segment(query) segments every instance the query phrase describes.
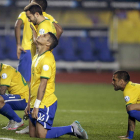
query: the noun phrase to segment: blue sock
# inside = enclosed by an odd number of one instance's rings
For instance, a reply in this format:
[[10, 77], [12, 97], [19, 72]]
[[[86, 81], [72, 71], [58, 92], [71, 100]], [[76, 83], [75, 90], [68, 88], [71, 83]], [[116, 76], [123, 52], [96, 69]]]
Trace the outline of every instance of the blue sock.
[[49, 129], [46, 136], [46, 138], [57, 138], [65, 134], [72, 134], [73, 133], [72, 126], [63, 126], [61, 127], [52, 127], [50, 131]]
[[9, 104], [5, 104], [0, 110], [0, 114], [4, 115], [5, 116], [10, 120], [13, 120], [17, 122], [21, 122], [21, 118], [19, 118], [19, 117], [14, 111]]
[[136, 119], [136, 120], [140, 122], [140, 111], [134, 110], [130, 110], [132, 111], [128, 111], [128, 114], [132, 117]]

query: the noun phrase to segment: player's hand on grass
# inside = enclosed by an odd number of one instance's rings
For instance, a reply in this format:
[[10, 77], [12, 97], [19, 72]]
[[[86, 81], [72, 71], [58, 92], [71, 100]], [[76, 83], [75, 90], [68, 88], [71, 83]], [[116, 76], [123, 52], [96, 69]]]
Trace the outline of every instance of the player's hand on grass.
[[117, 136], [121, 139], [129, 139], [128, 136]]
[[38, 117], [38, 112], [39, 108], [35, 108], [35, 106], [32, 111], [32, 118], [37, 119]]
[[26, 52], [21, 45], [17, 45], [17, 58], [19, 59], [22, 51]]

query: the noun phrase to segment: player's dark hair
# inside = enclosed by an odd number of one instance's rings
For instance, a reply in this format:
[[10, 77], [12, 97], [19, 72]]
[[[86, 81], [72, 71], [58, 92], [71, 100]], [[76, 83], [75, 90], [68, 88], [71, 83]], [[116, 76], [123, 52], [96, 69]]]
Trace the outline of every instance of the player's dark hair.
[[123, 71], [117, 71], [113, 74], [116, 75], [117, 75], [117, 77], [120, 81], [122, 78], [125, 82], [129, 82], [130, 81], [130, 77], [128, 73], [129, 72]]
[[58, 44], [58, 40], [54, 34], [50, 32], [47, 33], [50, 35], [49, 42], [51, 43], [50, 48], [50, 50], [54, 49]]
[[48, 5], [47, 0], [34, 0], [34, 2], [35, 2], [41, 6], [43, 11], [46, 11]]
[[40, 6], [38, 5], [32, 5], [28, 8], [27, 8], [24, 10], [25, 12], [30, 11], [30, 13], [34, 15], [37, 11], [41, 16], [42, 14], [42, 10]]

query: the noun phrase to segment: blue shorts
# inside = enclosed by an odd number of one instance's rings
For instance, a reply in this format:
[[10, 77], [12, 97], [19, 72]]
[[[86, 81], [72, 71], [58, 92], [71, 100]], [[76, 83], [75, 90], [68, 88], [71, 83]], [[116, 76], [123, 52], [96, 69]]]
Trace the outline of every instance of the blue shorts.
[[24, 52], [22, 51], [20, 56], [19, 63], [17, 70], [18, 70], [27, 82], [29, 82], [31, 78], [31, 67], [32, 61], [31, 54], [30, 50], [26, 50], [26, 52]]
[[26, 99], [21, 99], [20, 95], [4, 94], [6, 95], [0, 95], [1, 96], [5, 99], [4, 100], [5, 104], [9, 104], [13, 110], [24, 110], [26, 108], [27, 104], [25, 100]]
[[53, 124], [53, 122], [55, 115], [57, 107], [57, 100], [55, 103], [50, 106], [46, 108], [45, 106], [44, 109], [39, 108], [38, 117], [38, 119], [37, 120], [31, 117], [33, 116], [31, 116], [32, 108], [30, 111], [29, 117], [33, 125], [36, 126], [36, 121], [40, 123], [44, 128], [49, 130], [49, 128], [50, 130]]

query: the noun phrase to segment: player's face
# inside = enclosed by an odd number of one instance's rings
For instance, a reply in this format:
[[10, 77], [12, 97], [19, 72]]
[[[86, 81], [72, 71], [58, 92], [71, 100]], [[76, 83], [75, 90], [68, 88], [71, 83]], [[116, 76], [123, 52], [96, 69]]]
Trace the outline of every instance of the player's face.
[[46, 34], [43, 34], [37, 37], [37, 39], [36, 39], [38, 43], [43, 44], [41, 45], [46, 45], [49, 39], [50, 35], [48, 33], [44, 33]]
[[121, 80], [118, 79], [116, 73], [114, 76], [113, 74], [112, 83], [114, 87], [114, 89], [115, 91], [122, 90], [122, 85], [121, 87], [122, 83], [121, 85]]
[[27, 17], [29, 22], [31, 22], [35, 25], [37, 25], [37, 19], [35, 13], [34, 15], [29, 12], [31, 11], [27, 11], [26, 14]]

